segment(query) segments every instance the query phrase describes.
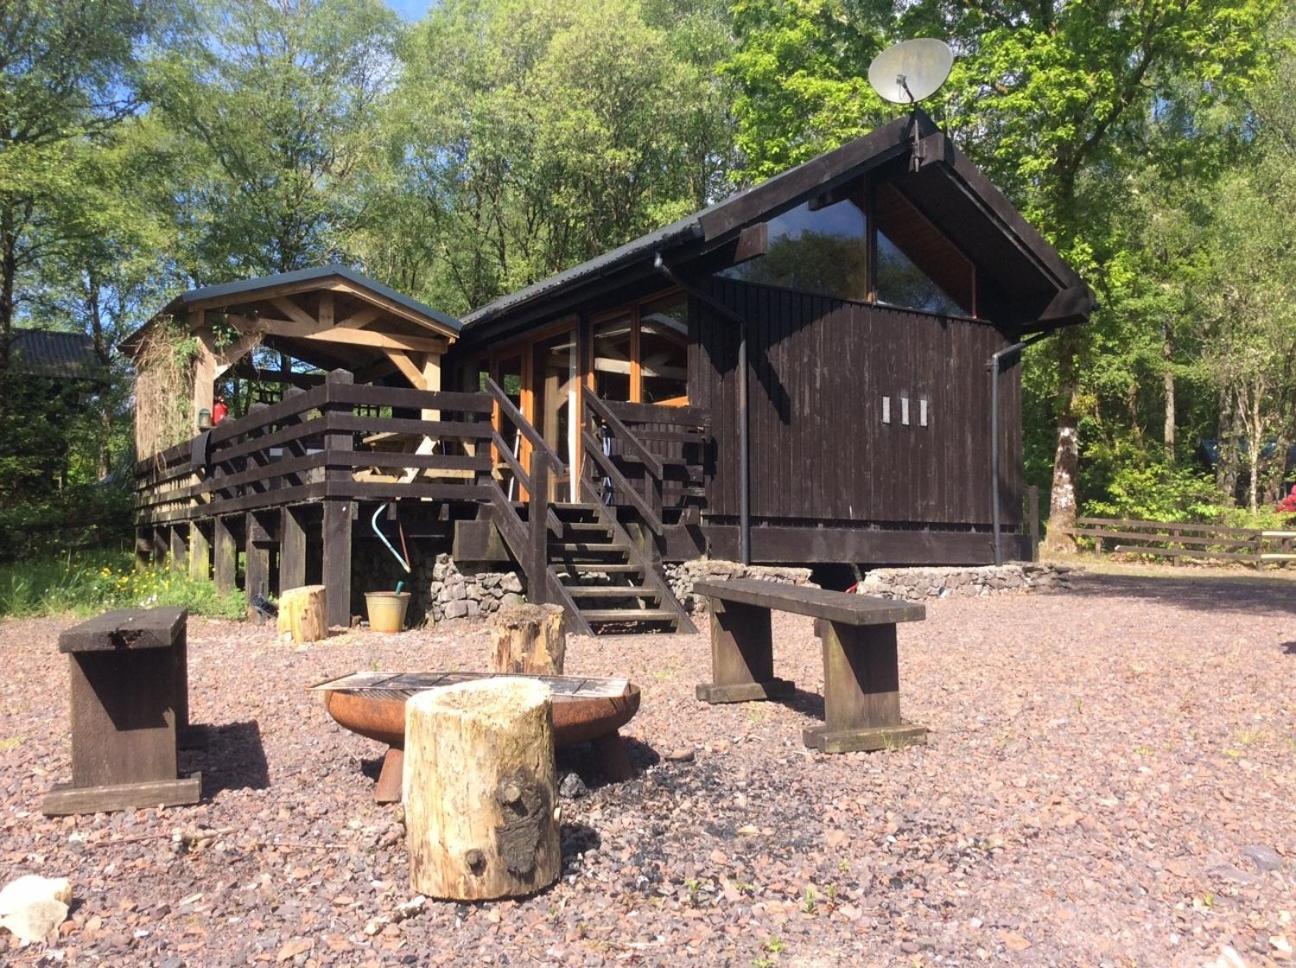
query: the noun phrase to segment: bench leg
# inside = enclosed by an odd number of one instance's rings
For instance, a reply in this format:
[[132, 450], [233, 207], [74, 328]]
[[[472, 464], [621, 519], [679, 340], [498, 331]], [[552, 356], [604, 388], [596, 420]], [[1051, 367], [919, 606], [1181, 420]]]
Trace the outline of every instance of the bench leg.
[[724, 703], [787, 697], [794, 693], [794, 683], [774, 677], [770, 610], [766, 608], [708, 599], [711, 631], [713, 682], [696, 686], [697, 699], [710, 703]]
[[900, 716], [896, 628], [895, 624], [859, 627], [827, 622], [822, 627], [824, 674], [825, 724], [820, 727], [807, 728], [803, 734], [805, 746], [829, 753], [889, 749], [926, 742], [927, 730], [923, 727], [904, 723]]

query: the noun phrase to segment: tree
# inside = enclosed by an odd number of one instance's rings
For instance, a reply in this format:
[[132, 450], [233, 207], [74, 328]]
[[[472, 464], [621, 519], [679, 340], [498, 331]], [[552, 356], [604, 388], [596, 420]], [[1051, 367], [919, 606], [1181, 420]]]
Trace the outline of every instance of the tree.
[[139, 75], [140, 57], [149, 38], [167, 29], [168, 4], [131, 0], [101, 0], [95, 3], [65, 3], [54, 0], [7, 0], [0, 26], [0, 370], [7, 366], [10, 336], [33, 279], [38, 281], [42, 266], [98, 231], [96, 192], [85, 190], [87, 171], [101, 142], [140, 105]]
[[353, 249], [379, 277], [405, 280], [420, 296], [460, 312], [585, 259], [681, 215], [709, 199], [723, 181], [729, 158], [722, 90], [709, 66], [725, 50], [715, 9], [707, 4], [657, 3], [650, 13], [666, 21], [672, 9], [683, 14], [671, 31], [652, 24], [636, 0], [604, 0], [575, 6], [548, 0], [459, 0], [437, 7], [402, 45], [403, 74], [388, 116], [387, 167], [370, 173], [368, 210], [393, 217], [380, 230], [376, 222], [352, 236]]
[[377, 147], [378, 113], [392, 84], [399, 27], [397, 16], [379, 0], [199, 0], [193, 24], [171, 54], [154, 62], [152, 75], [162, 119], [186, 138], [196, 161], [192, 182], [176, 186], [176, 216], [188, 241], [185, 268], [199, 281], [288, 271], [327, 261], [361, 217], [355, 185], [360, 166]]

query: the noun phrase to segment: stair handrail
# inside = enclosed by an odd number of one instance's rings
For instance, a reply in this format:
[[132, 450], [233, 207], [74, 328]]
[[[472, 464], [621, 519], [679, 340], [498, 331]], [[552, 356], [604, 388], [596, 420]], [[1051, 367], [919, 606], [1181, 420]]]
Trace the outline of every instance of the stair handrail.
[[615, 486], [619, 488], [640, 513], [654, 533], [661, 534], [663, 530], [663, 483], [665, 471], [661, 462], [591, 388], [586, 388], [583, 397], [586, 414], [605, 427], [609, 435], [622, 443], [625, 458], [641, 464], [644, 468], [644, 494], [638, 494], [612, 460], [604, 454], [587, 429], [582, 426], [582, 437], [586, 450]]

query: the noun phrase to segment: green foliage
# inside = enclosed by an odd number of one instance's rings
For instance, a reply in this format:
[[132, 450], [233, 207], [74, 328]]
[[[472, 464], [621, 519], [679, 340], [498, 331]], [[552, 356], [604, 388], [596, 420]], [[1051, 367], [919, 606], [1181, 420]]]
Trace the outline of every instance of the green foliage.
[[23, 501], [12, 500], [0, 506], [0, 561], [29, 559], [54, 553], [61, 549], [124, 545], [130, 540], [133, 510], [131, 494], [124, 488], [110, 483], [80, 485], [29, 496]]
[[227, 618], [242, 618], [246, 612], [246, 603], [241, 590], [222, 597], [210, 581], [192, 579], [185, 573], [164, 568], [136, 568], [129, 552], [102, 551], [29, 559], [17, 564], [0, 565], [0, 616], [56, 615], [69, 612], [80, 615], [112, 608], [168, 606], [185, 607], [193, 614]]
[[1189, 521], [1214, 522], [1220, 517], [1219, 496], [1213, 479], [1196, 470], [1172, 464], [1156, 463], [1141, 465], [1131, 461], [1116, 463], [1112, 474], [1100, 492], [1105, 497], [1086, 502], [1082, 512], [1087, 516], [1170, 522]]

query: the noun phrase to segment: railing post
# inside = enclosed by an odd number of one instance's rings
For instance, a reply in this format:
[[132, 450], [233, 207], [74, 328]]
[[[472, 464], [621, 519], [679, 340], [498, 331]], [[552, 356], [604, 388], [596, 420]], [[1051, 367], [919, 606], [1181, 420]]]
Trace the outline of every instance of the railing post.
[[528, 522], [530, 542], [531, 572], [528, 576], [528, 599], [534, 604], [544, 604], [547, 600], [548, 557], [547, 552], [548, 537], [549, 481], [549, 458], [542, 452], [534, 448], [531, 475], [532, 489], [529, 496]]

